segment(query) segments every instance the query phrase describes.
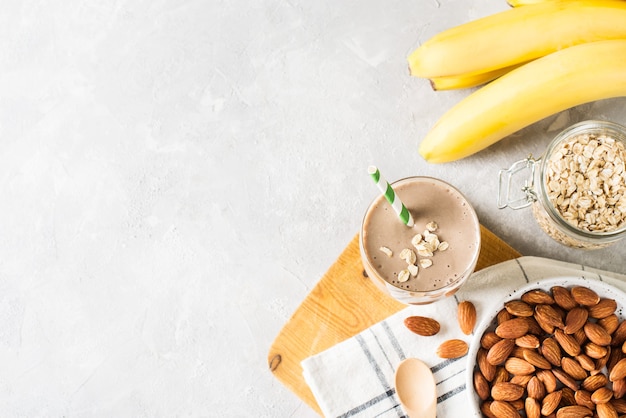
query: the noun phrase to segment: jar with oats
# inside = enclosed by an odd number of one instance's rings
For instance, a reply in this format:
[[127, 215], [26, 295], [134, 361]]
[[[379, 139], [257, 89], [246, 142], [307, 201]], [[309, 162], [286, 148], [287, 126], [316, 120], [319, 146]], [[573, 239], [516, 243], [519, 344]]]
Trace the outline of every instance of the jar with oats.
[[[519, 209], [530, 206], [539, 226], [556, 241], [573, 248], [596, 249], [605, 247], [622, 239], [626, 233], [626, 127], [611, 122], [590, 120], [578, 123], [567, 128], [554, 138], [541, 158], [535, 159], [531, 157], [513, 164], [508, 170], [500, 170], [498, 204], [499, 208]], [[523, 184], [519, 189], [512, 185], [521, 176], [525, 177]]]

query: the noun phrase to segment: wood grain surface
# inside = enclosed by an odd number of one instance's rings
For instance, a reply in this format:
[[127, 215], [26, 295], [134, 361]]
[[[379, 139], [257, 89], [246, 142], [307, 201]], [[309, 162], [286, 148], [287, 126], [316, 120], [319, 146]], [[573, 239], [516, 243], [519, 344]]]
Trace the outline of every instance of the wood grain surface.
[[[302, 375], [301, 361], [355, 335], [374, 324], [397, 312], [406, 306], [385, 295], [363, 274], [357, 234], [305, 299], [279, 333], [269, 350], [268, 361], [270, 370], [278, 380], [319, 413], [321, 412], [311, 392]], [[476, 270], [521, 256], [518, 252], [481, 225], [481, 249]]]

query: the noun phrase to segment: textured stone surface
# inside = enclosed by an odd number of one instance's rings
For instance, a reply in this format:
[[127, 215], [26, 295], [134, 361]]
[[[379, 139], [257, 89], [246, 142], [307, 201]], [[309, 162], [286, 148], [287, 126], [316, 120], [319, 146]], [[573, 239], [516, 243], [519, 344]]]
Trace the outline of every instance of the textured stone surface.
[[67, 0], [47, 2], [4, 2], [0, 16], [0, 409], [2, 415], [35, 417], [140, 416], [307, 417], [315, 414], [273, 378], [266, 365], [266, 352], [280, 328], [358, 230], [366, 205], [378, 193], [365, 172], [368, 164], [377, 164], [390, 180], [419, 173], [451, 181], [469, 197], [484, 224], [524, 254], [553, 257], [626, 273], [624, 246], [593, 252], [570, 251], [543, 235], [528, 211], [499, 211], [496, 207], [497, 171], [530, 154], [540, 155], [552, 135], [569, 123], [595, 116], [626, 123], [623, 98], [582, 106], [540, 122], [470, 158], [446, 165], [427, 165], [416, 152], [419, 141], [440, 115], [469, 92], [433, 92], [426, 81], [408, 77], [405, 57], [415, 47], [439, 30], [509, 7], [501, 0], [327, 1], [244, 1], [126, 0], [112, 2]]

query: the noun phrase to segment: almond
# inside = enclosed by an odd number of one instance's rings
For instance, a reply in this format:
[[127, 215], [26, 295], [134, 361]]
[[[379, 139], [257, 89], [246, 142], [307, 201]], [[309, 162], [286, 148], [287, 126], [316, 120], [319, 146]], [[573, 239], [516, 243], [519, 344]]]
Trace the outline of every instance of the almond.
[[518, 317], [528, 317], [533, 316], [534, 312], [533, 307], [525, 302], [521, 300], [511, 300], [513, 301], [506, 302], [504, 306], [507, 311], [512, 315]]
[[562, 389], [561, 387], [562, 396], [560, 404], [560, 406], [568, 406], [577, 405], [575, 399], [575, 391], [574, 391], [567, 387], [563, 387]]
[[541, 353], [552, 365], [556, 366], [560, 366], [562, 357], [561, 352], [560, 346], [553, 337], [549, 337], [544, 340], [541, 346]]
[[509, 402], [517, 411], [522, 411], [524, 408], [524, 399], [522, 398], [517, 400]]
[[531, 334], [527, 334], [525, 335], [515, 339], [515, 344], [519, 347], [531, 349], [537, 349], [540, 345], [539, 338], [535, 335]]
[[613, 334], [612, 338], [611, 345], [616, 346], [621, 346], [626, 340], [626, 321], [622, 321], [618, 326], [618, 327]]
[[528, 321], [529, 330], [529, 334], [538, 335], [536, 336], [542, 335], [544, 331], [540, 326], [536, 320], [533, 315], [533, 317], [526, 317], [527, 323]]
[[573, 336], [567, 334], [558, 328], [554, 333], [554, 337], [564, 351], [571, 356], [577, 356], [581, 351], [581, 347]]
[[527, 387], [527, 385], [533, 376], [529, 374], [530, 375], [513, 375], [509, 381], [509, 382], [525, 388]]
[[[612, 352], [610, 347], [608, 347], [608, 350], [607, 355], [597, 360], [596, 361], [595, 372], [591, 374], [595, 374], [601, 372], [607, 364], [611, 361], [612, 361], [611, 365], [615, 365], [619, 359], [614, 356], [615, 352]], [[609, 374], [612, 367], [607, 367]]]
[[[596, 366], [598, 369], [598, 365], [606, 366], [609, 372], [613, 369], [616, 364], [623, 358], [623, 356], [620, 350], [611, 348], [612, 347], [607, 347], [607, 355], [598, 361]], [[599, 363], [604, 360], [603, 364]]]
[[607, 385], [608, 381], [607, 377], [603, 374], [597, 374], [588, 377], [582, 381], [581, 386], [586, 391], [593, 392], [598, 389]]
[[589, 308], [589, 316], [596, 319], [600, 319], [605, 318], [613, 314], [617, 308], [616, 300], [606, 298], [608, 299], [602, 299], [595, 305]]
[[567, 334], [573, 334], [584, 326], [588, 319], [589, 313], [585, 308], [580, 307], [576, 307], [568, 312], [566, 316], [565, 323], [564, 332]]
[[496, 373], [496, 367], [487, 361], [487, 350], [481, 347], [477, 353], [477, 364], [480, 371], [487, 381], [491, 382], [494, 378]]
[[557, 305], [566, 310], [570, 310], [576, 307], [577, 303], [572, 296], [570, 291], [564, 287], [560, 286], [555, 286], [551, 288], [552, 295]]
[[511, 357], [506, 360], [505, 365], [505, 369], [510, 373], [514, 375], [528, 375], [535, 372], [535, 367], [524, 359], [513, 357]]
[[555, 304], [553, 305], [545, 305], [553, 308], [556, 313], [560, 316], [561, 320], [564, 321], [567, 313], [568, 311]]
[[601, 346], [608, 346], [611, 342], [612, 339], [610, 334], [601, 326], [596, 323], [587, 322], [583, 328], [587, 337], [594, 343]]
[[513, 319], [513, 315], [512, 315], [505, 309], [501, 309], [496, 316], [497, 325], [507, 320]]
[[490, 409], [493, 414], [498, 418], [520, 418], [521, 416], [514, 406], [507, 402], [503, 401], [494, 400], [490, 405]]
[[614, 398], [622, 398], [625, 394], [626, 396], [626, 378], [621, 378], [623, 379], [618, 379], [612, 382], [612, 384], [613, 394]]
[[603, 357], [607, 354], [607, 347], [600, 346], [592, 342], [588, 342], [590, 343], [585, 344], [584, 348], [585, 354], [594, 359], [599, 359]]
[[596, 405], [596, 411], [598, 418], [618, 418], [618, 415], [615, 409], [611, 403], [604, 403]]
[[498, 325], [494, 332], [500, 337], [507, 339], [515, 339], [524, 336], [528, 331], [528, 322], [523, 318], [512, 318], [514, 319], [507, 320]]
[[583, 389], [581, 389], [575, 392], [575, 400], [578, 405], [585, 406], [591, 409], [595, 409], [595, 405], [591, 400], [591, 393]]
[[609, 374], [618, 362], [624, 357], [620, 350], [615, 349], [609, 346], [607, 349], [607, 355], [600, 359], [596, 360], [596, 370], [600, 371], [602, 369], [606, 366], [607, 372], [606, 374]]
[[561, 369], [556, 368], [552, 370], [552, 371], [556, 378], [564, 385], [575, 391], [579, 389], [579, 386], [577, 382], [571, 376]]
[[516, 345], [510, 355], [510, 357], [515, 357], [523, 359], [524, 358], [523, 354], [526, 349], [518, 346]]
[[593, 306], [599, 303], [600, 299], [599, 295], [594, 291], [588, 287], [580, 286], [575, 286], [571, 288], [571, 295], [574, 300], [579, 304], [585, 306]]
[[531, 397], [527, 397], [525, 400], [525, 408], [526, 417], [529, 418], [540, 418], [541, 416], [541, 408], [540, 404], [538, 400]]
[[471, 334], [473, 330], [476, 323], [477, 315], [475, 307], [473, 303], [469, 301], [461, 301], [458, 306], [457, 315], [459, 324], [462, 332], [467, 335]]
[[575, 380], [584, 380], [588, 375], [587, 371], [579, 364], [576, 360], [569, 357], [564, 357], [561, 362], [561, 366], [563, 370]]
[[510, 354], [514, 348], [515, 344], [514, 340], [508, 339], [503, 339], [497, 343], [488, 350], [487, 359], [490, 364], [496, 365], [503, 364]]
[[487, 380], [479, 370], [474, 371], [473, 380], [474, 387], [477, 394], [483, 401], [488, 399], [490, 395], [490, 390], [489, 383]]
[[491, 389], [491, 395], [494, 400], [505, 401], [514, 401], [521, 398], [524, 393], [524, 388], [515, 384], [508, 382], [503, 382], [494, 385]]
[[490, 411], [490, 406], [492, 402], [493, 401], [489, 400], [481, 403], [480, 408], [483, 415], [489, 418], [498, 418], [494, 413]]
[[541, 304], [546, 304], [550, 305], [555, 303], [554, 299], [551, 295], [544, 291], [539, 289], [534, 289], [524, 293], [520, 299], [528, 304], [534, 305]]
[[542, 400], [541, 413], [544, 416], [548, 416], [554, 412], [558, 406], [561, 400], [562, 395], [561, 391], [555, 391], [550, 393]]
[[486, 332], [481, 338], [480, 342], [482, 347], [488, 350], [494, 345], [498, 342], [502, 340], [495, 332], [491, 331], [490, 332]]
[[626, 400], [620, 399], [614, 399], [610, 401], [611, 404], [618, 413], [622, 414], [626, 414]]
[[584, 343], [588, 341], [588, 339], [584, 332], [584, 328], [583, 330], [582, 328], [578, 330], [573, 334], [572, 334], [575, 339], [578, 343], [578, 344], [582, 346]]
[[542, 328], [546, 331], [556, 328], [563, 328], [564, 326], [562, 318], [556, 310], [550, 305], [541, 304], [543, 305], [536, 305], [534, 317]]
[[546, 396], [547, 392], [545, 386], [537, 376], [532, 376], [527, 384], [526, 388], [528, 396], [537, 400], [542, 400]]
[[534, 317], [535, 318], [537, 323], [540, 327], [543, 330], [537, 335], [546, 334], [552, 334], [556, 328], [552, 325], [551, 325], [543, 320], [538, 319], [536, 313]]
[[598, 389], [591, 394], [591, 399], [594, 404], [606, 403], [610, 401], [613, 396], [613, 391], [607, 387], [603, 387]]
[[589, 371], [589, 372], [595, 370], [595, 363], [592, 358], [584, 354], [580, 354], [575, 357], [576, 360], [584, 370]]
[[550, 370], [540, 370], [535, 374], [538, 378], [544, 385], [546, 389], [546, 392], [550, 393], [555, 391], [557, 387], [557, 380], [552, 371]]
[[610, 372], [609, 376], [609, 380], [612, 382], [616, 380], [621, 379], [626, 377], [626, 358], [625, 358], [616, 363]]
[[467, 354], [468, 349], [468, 345], [465, 341], [458, 339], [451, 339], [446, 341], [445, 341], [439, 346], [437, 350], [437, 354], [439, 357], [448, 359], [461, 357]]
[[604, 318], [600, 319], [599, 319], [597, 323], [607, 330], [606, 331], [610, 334], [613, 334], [616, 330], [619, 324], [619, 319], [616, 314], [612, 314]]
[[434, 319], [428, 317], [418, 316], [409, 316], [404, 321], [404, 325], [411, 331], [419, 335], [424, 336], [432, 336], [437, 334], [440, 330], [440, 325], [438, 321]]
[[523, 353], [523, 358], [529, 363], [538, 368], [545, 369], [551, 369], [552, 365], [546, 358], [542, 356], [537, 352], [533, 350], [529, 349], [525, 349]]
[[505, 382], [509, 381], [511, 377], [509, 373], [503, 366], [498, 366], [500, 367], [496, 367], [496, 371], [495, 376], [492, 382], [492, 384], [496, 384], [500, 382]]
[[558, 410], [556, 414], [556, 418], [578, 418], [593, 417], [593, 411], [586, 407], [578, 405], [569, 406], [563, 407]]

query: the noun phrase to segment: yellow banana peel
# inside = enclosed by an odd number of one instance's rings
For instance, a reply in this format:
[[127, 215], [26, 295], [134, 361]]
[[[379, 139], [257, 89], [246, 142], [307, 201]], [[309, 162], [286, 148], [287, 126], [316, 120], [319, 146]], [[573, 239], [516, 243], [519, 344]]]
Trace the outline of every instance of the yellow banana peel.
[[566, 2], [569, 0], [507, 0], [507, 4], [511, 6], [512, 7], [518, 7], [541, 3], [559, 1]]
[[513, 69], [518, 67], [523, 64], [517, 64], [512, 66], [498, 69], [486, 72], [458, 75], [460, 76], [450, 76], [434, 77], [429, 80], [433, 89], [437, 91], [444, 90], [448, 90], [468, 88], [479, 86], [487, 83], [507, 73]]
[[[547, 2], [555, 2], [559, 1], [562, 2], [575, 1], [573, 0], [507, 0], [507, 4], [511, 6], [512, 7], [516, 7], [527, 6], [527, 5], [540, 3]], [[623, 1], [625, 0], [620, 0]]]
[[454, 161], [476, 153], [515, 132], [546, 117], [574, 106], [598, 100], [626, 95], [626, 39], [585, 43], [558, 51], [528, 63], [517, 68], [475, 91], [454, 106], [440, 118], [420, 144], [419, 152], [428, 162], [439, 163]]
[[412, 52], [408, 58], [410, 73], [415, 76], [427, 78], [483, 73], [529, 61], [573, 45], [609, 39], [626, 39], [626, 1], [618, 0], [579, 0], [577, 1], [550, 1], [514, 8], [487, 16], [443, 31], [433, 37]]

